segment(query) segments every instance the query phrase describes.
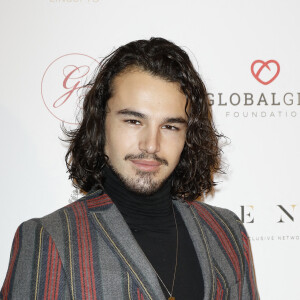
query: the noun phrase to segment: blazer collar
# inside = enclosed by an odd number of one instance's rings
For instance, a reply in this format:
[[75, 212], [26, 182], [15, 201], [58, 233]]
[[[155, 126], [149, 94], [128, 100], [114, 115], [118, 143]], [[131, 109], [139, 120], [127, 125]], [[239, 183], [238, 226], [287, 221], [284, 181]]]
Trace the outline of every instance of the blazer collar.
[[[92, 220], [95, 226], [119, 258], [122, 263], [128, 271], [136, 280], [145, 294], [151, 299], [165, 299], [164, 295], [162, 291], [155, 272], [144, 253], [136, 241], [123, 217], [108, 195], [103, 193], [101, 189], [87, 195], [84, 199]], [[202, 271], [204, 282], [204, 300], [210, 300], [214, 298], [216, 287], [216, 277], [207, 237], [204, 231], [201, 219], [192, 205], [181, 200], [174, 200], [173, 202], [183, 219], [192, 240]]]

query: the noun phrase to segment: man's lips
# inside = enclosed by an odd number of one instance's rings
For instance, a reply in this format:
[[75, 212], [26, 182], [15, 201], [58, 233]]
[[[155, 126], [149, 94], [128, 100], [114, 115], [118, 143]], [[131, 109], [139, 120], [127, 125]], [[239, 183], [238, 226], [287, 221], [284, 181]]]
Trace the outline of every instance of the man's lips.
[[155, 171], [160, 167], [161, 163], [157, 161], [151, 160], [131, 160], [132, 163], [139, 169], [145, 171]]

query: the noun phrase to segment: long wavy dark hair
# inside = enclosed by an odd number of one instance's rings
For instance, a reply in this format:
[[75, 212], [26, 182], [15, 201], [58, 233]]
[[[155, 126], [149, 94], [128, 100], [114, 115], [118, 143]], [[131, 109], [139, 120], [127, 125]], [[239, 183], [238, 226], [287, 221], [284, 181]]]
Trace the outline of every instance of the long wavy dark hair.
[[211, 191], [216, 183], [213, 179], [215, 172], [221, 172], [221, 149], [219, 145], [219, 139], [223, 136], [216, 131], [212, 117], [211, 109], [205, 86], [199, 75], [193, 66], [186, 52], [175, 44], [162, 38], [152, 38], [148, 40], [137, 40], [120, 47], [103, 59], [89, 85], [89, 89], [84, 97], [82, 121], [76, 130], [64, 130], [70, 144], [65, 158], [70, 179], [72, 179], [73, 185], [86, 193], [92, 189], [102, 188], [103, 173], [102, 168], [107, 164], [108, 158], [104, 152], [105, 138], [105, 123], [107, 103], [111, 96], [113, 80], [118, 75], [132, 67], [140, 69], [170, 82], [179, 83], [181, 90], [187, 98], [186, 109], [189, 104], [188, 123], [185, 144], [178, 164], [173, 173], [172, 180], [172, 195], [183, 198], [188, 201], [192, 201]]

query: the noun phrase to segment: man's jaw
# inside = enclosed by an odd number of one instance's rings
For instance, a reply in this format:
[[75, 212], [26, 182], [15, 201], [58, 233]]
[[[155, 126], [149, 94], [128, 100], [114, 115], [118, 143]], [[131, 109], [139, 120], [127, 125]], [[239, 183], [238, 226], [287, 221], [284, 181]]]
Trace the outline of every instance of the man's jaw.
[[[126, 160], [132, 165], [134, 174], [130, 172], [126, 174], [120, 172], [108, 162], [108, 164], [117, 177], [121, 180], [128, 190], [143, 195], [150, 195], [156, 192], [163, 184], [168, 178], [157, 179], [156, 177], [161, 170], [160, 169], [164, 163], [154, 160], [136, 158], [128, 159]], [[148, 168], [157, 168], [151, 165], [157, 165], [158, 170], [154, 171], [143, 170], [136, 165], [141, 161], [143, 165], [149, 164], [145, 168], [150, 167]], [[132, 161], [138, 161], [135, 165]]]

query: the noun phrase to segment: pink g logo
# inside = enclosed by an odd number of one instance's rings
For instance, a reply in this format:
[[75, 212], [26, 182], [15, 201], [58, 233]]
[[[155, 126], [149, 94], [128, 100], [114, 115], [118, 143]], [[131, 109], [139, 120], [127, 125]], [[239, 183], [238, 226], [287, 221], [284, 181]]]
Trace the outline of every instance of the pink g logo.
[[56, 118], [70, 124], [77, 124], [76, 117], [80, 112], [82, 107], [83, 93], [83, 89], [88, 82], [92, 74], [92, 70], [98, 65], [97, 61], [91, 57], [83, 54], [66, 54], [54, 60], [47, 68], [43, 76], [41, 84], [41, 92], [44, 103], [49, 112]]
[[266, 86], [275, 80], [279, 74], [280, 70], [280, 66], [278, 62], [274, 60], [270, 60], [266, 62], [265, 62], [261, 60], [257, 60], [252, 63], [251, 68], [251, 72], [255, 79]]

